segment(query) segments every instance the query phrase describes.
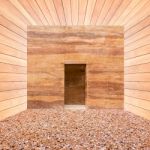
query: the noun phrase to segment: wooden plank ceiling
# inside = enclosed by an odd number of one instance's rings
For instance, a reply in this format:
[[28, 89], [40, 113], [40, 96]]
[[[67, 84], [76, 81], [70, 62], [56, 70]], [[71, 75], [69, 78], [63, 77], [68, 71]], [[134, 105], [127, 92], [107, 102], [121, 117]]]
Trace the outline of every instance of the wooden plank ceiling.
[[[134, 22], [140, 19], [145, 16], [149, 16], [149, 9], [150, 1], [148, 0], [93, 0], [1, 0], [1, 5], [0, 7], [1, 11], [1, 15], [12, 21], [16, 23], [24, 29], [25, 25], [47, 25], [54, 26], [85, 25], [122, 25], [128, 27], [126, 30], [133, 25], [129, 22]], [[144, 12], [140, 12], [144, 10]]]
[[[27, 50], [27, 26], [30, 25], [68, 26], [87, 25], [99, 26], [103, 25], [116, 26], [124, 26], [125, 46], [124, 51], [125, 49], [125, 109], [150, 119], [150, 68], [150, 0], [0, 0], [0, 78], [6, 76], [3, 81], [1, 79], [0, 90], [0, 105], [5, 106], [0, 111], [2, 111], [4, 116], [9, 116], [12, 111], [17, 112], [24, 109], [24, 96], [27, 96], [23, 91], [21, 95], [21, 90], [25, 89], [26, 80], [23, 75], [26, 74], [26, 62], [27, 58], [26, 54]], [[3, 101], [10, 98], [11, 105], [7, 106], [7, 108]], [[19, 97], [20, 101], [14, 97]], [[4, 114], [4, 110], [8, 112]], [[16, 96], [14, 96], [16, 92]]]

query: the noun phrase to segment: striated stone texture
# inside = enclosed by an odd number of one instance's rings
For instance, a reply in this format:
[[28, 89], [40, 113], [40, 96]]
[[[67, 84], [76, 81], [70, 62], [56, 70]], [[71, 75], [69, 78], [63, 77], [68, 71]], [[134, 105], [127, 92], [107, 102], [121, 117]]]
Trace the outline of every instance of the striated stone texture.
[[29, 150], [33, 149], [38, 150], [116, 150], [150, 150], [150, 121], [144, 119], [127, 112], [117, 109], [96, 109], [78, 110], [74, 111], [70, 110], [64, 110], [63, 107], [58, 106], [54, 106], [48, 109], [30, 109], [12, 117], [0, 122], [0, 149], [12, 149], [19, 150], [24, 149]]
[[[64, 64], [86, 64], [85, 79], [86, 77], [85, 89], [86, 95], [86, 105], [88, 106], [106, 108], [123, 108], [124, 102], [124, 40], [123, 27], [119, 26], [81, 26], [65, 27], [33, 26], [29, 26], [27, 31], [28, 37], [27, 41], [28, 49], [28, 101], [33, 101], [50, 102], [48, 103], [54, 102], [58, 100], [65, 104], [64, 99], [71, 94], [73, 104], [80, 99], [79, 87], [74, 89], [68, 88], [64, 82], [67, 76], [63, 73], [65, 69]], [[83, 94], [81, 99], [83, 99]], [[69, 74], [73, 74], [72, 72]]]

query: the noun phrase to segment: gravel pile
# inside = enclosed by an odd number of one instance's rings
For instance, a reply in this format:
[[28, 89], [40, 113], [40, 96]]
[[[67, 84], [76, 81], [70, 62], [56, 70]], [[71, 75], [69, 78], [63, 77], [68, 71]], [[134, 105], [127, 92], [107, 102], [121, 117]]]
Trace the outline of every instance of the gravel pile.
[[79, 110], [75, 111], [68, 110], [64, 110], [63, 107], [58, 106], [47, 109], [30, 109], [12, 117], [0, 122], [0, 149], [19, 150], [23, 149], [30, 150], [116, 150], [150, 150], [150, 121], [144, 119], [136, 116], [130, 113], [124, 112], [122, 110], [112, 109], [88, 109], [84, 111]]

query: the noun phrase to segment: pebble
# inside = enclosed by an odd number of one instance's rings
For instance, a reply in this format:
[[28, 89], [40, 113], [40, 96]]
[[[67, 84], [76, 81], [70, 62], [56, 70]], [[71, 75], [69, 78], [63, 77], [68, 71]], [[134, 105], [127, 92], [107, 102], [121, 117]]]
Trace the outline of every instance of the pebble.
[[31, 149], [40, 150], [150, 150], [150, 121], [144, 119], [119, 109], [86, 109], [85, 111], [75, 110], [77, 111], [66, 110], [60, 106], [54, 106], [48, 109], [41, 108], [37, 109], [29, 109], [21, 113], [0, 122], [0, 150], [10, 149], [11, 150], [33, 150]]

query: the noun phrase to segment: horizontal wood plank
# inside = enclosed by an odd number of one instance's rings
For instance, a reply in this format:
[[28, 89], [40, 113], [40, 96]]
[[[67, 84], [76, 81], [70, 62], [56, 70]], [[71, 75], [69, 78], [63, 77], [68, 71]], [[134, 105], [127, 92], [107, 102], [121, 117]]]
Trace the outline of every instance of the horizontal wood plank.
[[6, 118], [10, 116], [16, 115], [16, 114], [26, 110], [27, 108], [27, 104], [25, 101], [25, 103], [12, 107], [9, 109], [4, 110], [0, 112], [0, 120], [4, 120]]
[[27, 67], [25, 66], [14, 65], [5, 63], [0, 63], [1, 73], [19, 73], [26, 74], [27, 72]]
[[150, 121], [150, 111], [149, 110], [145, 110], [145, 109], [139, 107], [135, 107], [134, 105], [127, 104], [125, 103], [124, 107], [126, 111], [128, 111], [140, 116], [146, 118], [144, 119], [149, 119]]
[[22, 59], [26, 60], [27, 58], [27, 53], [25, 52], [20, 51], [11, 47], [6, 45], [0, 44], [0, 52], [1, 54], [5, 54], [11, 56], [12, 56]]
[[149, 72], [148, 68], [150, 68], [150, 61], [149, 63], [141, 64], [140, 64], [133, 66], [129, 66], [125, 67], [125, 74], [130, 74], [143, 73]]
[[27, 89], [27, 83], [25, 82], [2, 82], [0, 83], [1, 87], [0, 85], [0, 91], [7, 91], [16, 90], [23, 89]]
[[14, 98], [20, 97], [27, 96], [27, 89], [19, 89], [21, 90], [16, 90], [6, 91], [0, 92], [0, 101], [2, 101]]
[[124, 84], [125, 88], [126, 89], [130, 89], [144, 91], [150, 91], [150, 82], [138, 82], [134, 81], [136, 82], [125, 82], [125, 86]]
[[125, 96], [133, 97], [134, 98], [146, 100], [150, 101], [150, 92], [146, 91], [142, 91], [130, 89], [125, 89], [125, 94], [124, 92]]
[[137, 81], [138, 82], [143, 81], [148, 82], [146, 81], [150, 82], [150, 72], [148, 73], [143, 73], [129, 74], [124, 76], [125, 81], [129, 81], [133, 82]]
[[24, 97], [20, 97], [7, 100], [3, 101], [0, 101], [0, 112], [4, 110], [9, 109], [18, 105], [25, 103], [27, 103], [27, 96], [22, 96]]
[[19, 58], [7, 55], [3, 54], [0, 54], [0, 63], [8, 63], [9, 64], [23, 66], [23, 67], [27, 66], [27, 61]]
[[135, 106], [136, 107], [141, 107], [142, 108], [150, 111], [150, 101], [140, 99], [127, 96], [126, 95], [124, 100], [125, 104], [131, 104]]
[[131, 51], [125, 53], [124, 58], [125, 56], [125, 61], [127, 59], [131, 59], [136, 57], [148, 54], [150, 54], [150, 45], [145, 45], [143, 46], [138, 48]]
[[131, 59], [125, 60], [125, 67], [137, 65], [141, 64], [148, 63], [150, 62], [150, 54], [146, 54], [148, 55], [144, 55], [137, 57]]
[[8, 81], [9, 82], [14, 81], [27, 82], [27, 74], [23, 74], [9, 73], [0, 73], [0, 82], [3, 81]]

